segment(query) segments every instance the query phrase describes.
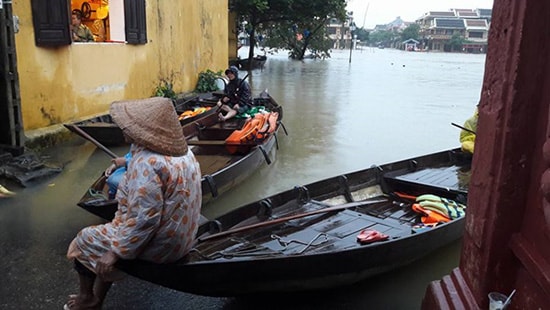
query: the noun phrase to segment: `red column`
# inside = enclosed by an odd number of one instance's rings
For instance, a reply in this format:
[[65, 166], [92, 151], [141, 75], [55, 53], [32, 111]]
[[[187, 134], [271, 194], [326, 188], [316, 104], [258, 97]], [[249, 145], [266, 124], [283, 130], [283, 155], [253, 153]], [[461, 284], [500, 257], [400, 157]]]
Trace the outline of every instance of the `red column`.
[[550, 218], [550, 130], [548, 126], [550, 97], [550, 0], [494, 0], [484, 80], [481, 96], [481, 101], [472, 176], [469, 191], [465, 234], [459, 267], [453, 270], [452, 274], [430, 284], [423, 301], [422, 309], [488, 309], [488, 293], [494, 290], [508, 295], [513, 289], [517, 290], [509, 309], [544, 309], [550, 305]]

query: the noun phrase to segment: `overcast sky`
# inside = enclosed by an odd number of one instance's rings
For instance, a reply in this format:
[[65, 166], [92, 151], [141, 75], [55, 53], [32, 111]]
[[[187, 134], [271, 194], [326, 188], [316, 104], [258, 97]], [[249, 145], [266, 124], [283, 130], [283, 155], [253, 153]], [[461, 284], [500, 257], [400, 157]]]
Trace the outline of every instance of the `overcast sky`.
[[386, 24], [392, 21], [399, 15], [405, 21], [414, 21], [428, 11], [446, 11], [452, 8], [471, 9], [481, 8], [488, 9], [492, 9], [493, 4], [493, 0], [349, 0], [347, 10], [354, 12], [354, 21], [358, 27], [373, 28], [378, 24]]

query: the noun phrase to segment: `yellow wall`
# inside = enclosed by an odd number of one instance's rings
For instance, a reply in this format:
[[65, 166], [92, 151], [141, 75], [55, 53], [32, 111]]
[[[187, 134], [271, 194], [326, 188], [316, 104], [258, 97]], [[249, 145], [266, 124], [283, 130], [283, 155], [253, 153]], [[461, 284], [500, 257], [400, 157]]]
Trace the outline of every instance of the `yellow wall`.
[[188, 92], [194, 89], [200, 72], [209, 69], [216, 71], [226, 69], [228, 58], [228, 12], [227, 1], [215, 0], [188, 0], [182, 1], [148, 0], [146, 10], [148, 43], [143, 45], [130, 45], [122, 43], [78, 43], [56, 48], [37, 47], [35, 43], [30, 1], [26, 0], [13, 0], [13, 10], [20, 20], [20, 31], [16, 35], [16, 42], [22, 113], [25, 130], [37, 129], [107, 112], [111, 102], [123, 99], [131, 99], [151, 97], [160, 80], [167, 79], [175, 82], [174, 88], [175, 92]]
[[229, 47], [228, 54], [229, 59], [236, 59], [238, 55], [238, 50], [237, 46], [238, 42], [237, 36], [238, 34], [238, 30], [236, 26], [236, 14], [234, 13], [230, 13], [228, 19], [228, 34], [229, 32], [228, 43]]

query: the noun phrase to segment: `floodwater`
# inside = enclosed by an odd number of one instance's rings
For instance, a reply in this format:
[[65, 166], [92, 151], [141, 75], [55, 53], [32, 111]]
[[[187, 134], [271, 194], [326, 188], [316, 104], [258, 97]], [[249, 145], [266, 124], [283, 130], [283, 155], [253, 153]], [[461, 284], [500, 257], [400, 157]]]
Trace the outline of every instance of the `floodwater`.
[[[203, 213], [208, 217], [213, 217], [240, 205], [297, 185], [305, 184], [323, 178], [397, 160], [438, 151], [458, 146], [459, 129], [451, 126], [452, 121], [460, 124], [473, 113], [480, 96], [486, 55], [405, 52], [388, 49], [369, 49], [352, 51], [351, 64], [349, 50], [334, 51], [331, 60], [290, 61], [285, 54], [269, 55], [264, 70], [253, 70], [248, 78], [255, 95], [267, 88], [269, 92], [284, 108], [283, 122], [288, 132], [288, 137], [281, 130], [276, 161], [260, 170], [234, 190], [221, 196], [205, 207]], [[48, 152], [48, 161], [65, 166], [61, 174], [24, 188], [4, 180], [0, 182], [16, 192], [16, 198], [0, 199], [0, 272], [4, 283], [0, 287], [0, 309], [61, 309], [67, 295], [77, 291], [77, 278], [65, 256], [66, 247], [78, 230], [85, 226], [101, 223], [98, 218], [77, 207], [76, 203], [88, 186], [108, 164], [110, 158], [87, 141], [77, 138]], [[154, 285], [131, 277], [114, 285], [108, 295], [104, 309], [382, 309], [418, 309], [429, 281], [440, 279], [458, 265], [461, 245], [458, 241], [405, 268], [347, 287], [327, 291], [289, 294], [278, 294], [241, 298], [213, 298], [182, 293]], [[126, 153], [125, 147], [111, 149], [121, 155]]]

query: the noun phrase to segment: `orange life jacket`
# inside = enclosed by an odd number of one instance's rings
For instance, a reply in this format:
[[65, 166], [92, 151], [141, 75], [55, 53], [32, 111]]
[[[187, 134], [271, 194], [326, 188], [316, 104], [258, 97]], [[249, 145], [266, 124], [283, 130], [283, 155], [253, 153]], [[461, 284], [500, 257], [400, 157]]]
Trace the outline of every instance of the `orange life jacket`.
[[416, 212], [422, 214], [421, 219], [422, 223], [427, 224], [434, 224], [442, 222], [448, 222], [452, 220], [448, 217], [444, 215], [434, 211], [423, 208], [420, 204], [416, 203], [412, 205], [412, 209]]
[[246, 121], [246, 122], [240, 130], [233, 131], [229, 137], [225, 139], [226, 148], [232, 155], [239, 150], [238, 146], [245, 144], [256, 144], [261, 142], [277, 129], [278, 112], [271, 112], [266, 114], [262, 113], [258, 113], [252, 118]]

